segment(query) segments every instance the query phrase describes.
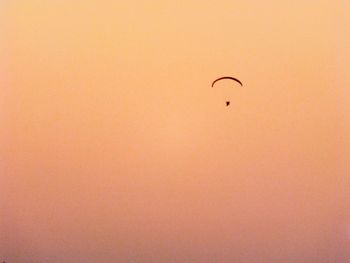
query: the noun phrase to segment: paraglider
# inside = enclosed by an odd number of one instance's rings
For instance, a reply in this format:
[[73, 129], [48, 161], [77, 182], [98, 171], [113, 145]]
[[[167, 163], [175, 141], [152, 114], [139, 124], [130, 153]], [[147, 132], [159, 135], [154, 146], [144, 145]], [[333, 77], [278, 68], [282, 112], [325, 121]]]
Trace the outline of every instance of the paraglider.
[[[228, 76], [224, 76], [224, 77], [217, 78], [217, 79], [213, 81], [211, 86], [214, 87], [215, 83], [221, 80], [226, 80], [224, 79], [231, 80], [232, 80], [238, 83], [242, 86], [243, 86], [242, 82], [238, 79], [233, 77]], [[229, 106], [230, 105], [230, 101], [226, 101], [226, 106]]]
[[213, 81], [212, 86], [213, 88], [214, 86], [214, 84], [218, 81], [225, 79], [227, 79], [232, 80], [237, 82], [242, 86], [243, 86], [242, 82], [238, 79], [233, 77], [225, 76], [226, 77], [221, 77]]

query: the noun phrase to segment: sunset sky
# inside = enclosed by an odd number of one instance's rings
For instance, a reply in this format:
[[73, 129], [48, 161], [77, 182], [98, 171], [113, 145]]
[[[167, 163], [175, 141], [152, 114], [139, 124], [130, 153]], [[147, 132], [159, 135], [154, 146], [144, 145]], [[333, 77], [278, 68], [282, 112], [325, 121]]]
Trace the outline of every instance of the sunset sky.
[[[146, 1], [0, 0], [0, 262], [15, 263], [179, 263], [350, 263], [350, 0], [241, 1], [228, 0], [206, 1], [192, 0], [180, 1], [160, 0]], [[224, 80], [211, 89], [212, 80], [228, 74], [240, 79], [245, 87]], [[230, 107], [224, 106], [227, 99], [231, 101]]]

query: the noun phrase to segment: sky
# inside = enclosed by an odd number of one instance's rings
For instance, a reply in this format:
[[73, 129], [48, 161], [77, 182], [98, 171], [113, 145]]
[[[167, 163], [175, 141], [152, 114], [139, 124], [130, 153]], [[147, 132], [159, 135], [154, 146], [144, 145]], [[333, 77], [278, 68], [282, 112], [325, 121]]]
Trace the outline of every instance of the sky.
[[[0, 261], [22, 263], [101, 262], [166, 263], [185, 262], [191, 263], [222, 262], [252, 263], [257, 262], [341, 263], [350, 262], [350, 98], [348, 69], [350, 60], [350, 2], [345, 0], [245, 1], [220, 0], [214, 1], [171, 1], [167, 0], [135, 1], [1, 0], [0, 8]], [[237, 77], [243, 82], [243, 87], [229, 81], [223, 81], [211, 88], [213, 79], [226, 75]], [[231, 101], [230, 107], [224, 106], [227, 99]]]

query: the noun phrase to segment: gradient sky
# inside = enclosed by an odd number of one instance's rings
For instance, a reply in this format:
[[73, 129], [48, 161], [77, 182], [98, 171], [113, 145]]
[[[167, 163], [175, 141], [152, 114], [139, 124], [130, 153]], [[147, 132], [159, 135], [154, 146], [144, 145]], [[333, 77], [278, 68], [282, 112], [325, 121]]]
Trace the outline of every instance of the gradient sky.
[[[163, 263], [182, 262], [191, 263], [222, 262], [251, 263], [256, 262], [341, 263], [350, 262], [350, 47], [350, 2], [345, 0], [326, 1], [314, 0], [276, 1], [198, 1], [139, 0], [135, 1], [1, 0], [0, 8], [0, 261], [23, 263], [102, 262]], [[232, 75], [242, 80], [244, 87], [232, 87], [230, 82], [218, 83], [216, 90], [210, 87], [212, 80], [223, 75]], [[232, 101], [230, 107], [225, 107], [226, 97]]]

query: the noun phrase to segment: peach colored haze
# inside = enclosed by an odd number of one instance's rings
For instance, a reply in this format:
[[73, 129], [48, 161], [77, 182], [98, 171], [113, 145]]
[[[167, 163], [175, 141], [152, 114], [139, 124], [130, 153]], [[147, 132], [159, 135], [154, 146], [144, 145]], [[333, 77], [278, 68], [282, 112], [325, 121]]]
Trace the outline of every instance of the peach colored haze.
[[[0, 262], [17, 263], [107, 262], [160, 263], [182, 262], [193, 263], [218, 262], [222, 263], [285, 262], [311, 263], [350, 262], [350, 40], [350, 2], [343, 0], [276, 1], [198, 1], [141, 0], [135, 1], [2, 0], [0, 7]], [[229, 82], [220, 82], [214, 90], [210, 85], [213, 80], [221, 75], [232, 75], [242, 80], [244, 88]], [[224, 106], [227, 96], [231, 101], [230, 107]]]

